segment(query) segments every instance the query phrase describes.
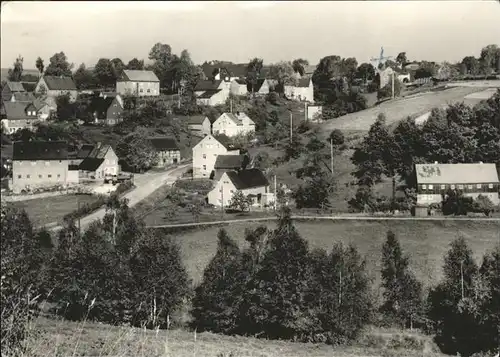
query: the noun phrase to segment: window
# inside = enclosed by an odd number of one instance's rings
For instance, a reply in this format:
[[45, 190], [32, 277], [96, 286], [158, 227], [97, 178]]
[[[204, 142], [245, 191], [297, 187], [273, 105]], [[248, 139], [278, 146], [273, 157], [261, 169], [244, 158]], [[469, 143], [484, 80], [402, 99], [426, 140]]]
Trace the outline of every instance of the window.
[[45, 161], [45, 166], [49, 166], [50, 164], [50, 162], [49, 161]]
[[234, 193], [234, 190], [230, 190], [230, 193]]
[[482, 187], [482, 185], [480, 184], [478, 184], [476, 185], [477, 189], [481, 189]]
[[147, 93], [150, 93], [150, 89], [147, 89]]
[[203, 159], [206, 159], [206, 154], [203, 154]]
[[140, 92], [143, 93], [143, 89], [141, 87]]
[[454, 190], [455, 189], [455, 185], [451, 185], [451, 189]]
[[427, 185], [422, 185], [422, 189], [425, 190], [427, 189]]
[[21, 179], [22, 177], [22, 175], [18, 175], [18, 179]]
[[441, 185], [441, 189], [444, 190], [446, 187], [446, 185]]
[[30, 179], [30, 175], [29, 173], [26, 177], [26, 178]]
[[493, 186], [493, 184], [489, 184], [488, 187], [489, 189], [493, 189], [494, 184]]
[[472, 189], [471, 190], [473, 189], [473, 185], [468, 185], [468, 189]]
[[57, 178], [60, 178], [61, 175], [59, 174], [57, 174]]
[[41, 180], [42, 176], [40, 173], [38, 176]]
[[206, 170], [206, 165], [203, 165], [203, 170]]
[[433, 189], [433, 185], [428, 185], [428, 189], [431, 190]]
[[463, 190], [464, 189], [464, 185], [458, 185], [458, 189]]
[[52, 178], [52, 175], [50, 174], [46, 175], [49, 177], [47, 178]]

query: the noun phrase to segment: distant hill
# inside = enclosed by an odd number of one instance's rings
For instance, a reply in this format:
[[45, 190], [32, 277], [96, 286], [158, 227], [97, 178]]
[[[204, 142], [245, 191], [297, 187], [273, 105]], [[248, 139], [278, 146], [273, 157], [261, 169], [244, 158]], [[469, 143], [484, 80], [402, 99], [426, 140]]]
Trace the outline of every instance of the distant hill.
[[[23, 75], [28, 75], [28, 74], [36, 76], [38, 76], [38, 72], [39, 73], [37, 69], [23, 69]], [[2, 81], [7, 80], [9, 68], [1, 68], [1, 72], [0, 79]]]

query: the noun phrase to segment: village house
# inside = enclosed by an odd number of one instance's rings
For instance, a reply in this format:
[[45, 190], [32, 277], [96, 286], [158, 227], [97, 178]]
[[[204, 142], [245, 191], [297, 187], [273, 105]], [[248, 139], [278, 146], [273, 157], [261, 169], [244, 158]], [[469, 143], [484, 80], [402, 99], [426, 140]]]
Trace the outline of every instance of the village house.
[[13, 96], [16, 94], [21, 93], [27, 93], [27, 92], [21, 82], [15, 82], [7, 81], [3, 87], [2, 90], [2, 100], [5, 101], [11, 101]]
[[431, 164], [415, 164], [415, 170], [417, 185], [417, 200], [416, 215], [427, 215], [429, 205], [442, 202], [443, 196], [449, 189], [462, 191], [464, 196], [476, 198], [480, 195], [486, 196], [496, 205], [500, 204], [499, 191], [500, 184], [498, 175], [495, 164], [483, 163], [451, 164], [441, 164], [437, 163]]
[[33, 102], [10, 102], [12, 101], [3, 102], [0, 111], [1, 122], [6, 132], [10, 134], [22, 129], [28, 129], [33, 130], [35, 122], [45, 121], [50, 113], [50, 111], [47, 105], [40, 101], [36, 100]]
[[197, 115], [195, 116], [191, 116], [188, 121], [188, 129], [191, 133], [191, 134], [203, 137], [204, 136], [211, 134], [211, 123], [208, 117], [206, 116], [201, 115]]
[[248, 155], [218, 155], [215, 162], [214, 169], [214, 175], [213, 179], [216, 181], [219, 181], [223, 174], [228, 171], [238, 171], [246, 169], [246, 168], [250, 162]]
[[102, 124], [111, 126], [117, 124], [122, 121], [122, 115], [124, 110], [123, 103], [120, 96], [108, 96], [93, 98], [91, 101], [90, 108], [93, 117], [96, 124]]
[[68, 158], [67, 143], [64, 141], [32, 141], [28, 142], [13, 142], [12, 185], [11, 189], [14, 193], [18, 193], [44, 187], [66, 186], [70, 180], [68, 173]]
[[286, 97], [290, 99], [297, 100], [301, 101], [314, 102], [314, 89], [312, 79], [308, 77], [304, 78], [297, 79], [297, 84], [292, 86], [288, 85], [284, 85], [284, 92]]
[[153, 137], [148, 139], [158, 155], [158, 160], [157, 167], [164, 167], [170, 165], [179, 163], [181, 161], [181, 157], [180, 150], [175, 139], [167, 137]]
[[224, 144], [219, 141], [209, 134], [194, 146], [192, 150], [193, 170], [193, 178], [209, 178], [214, 170], [215, 163], [218, 155], [239, 155], [241, 150], [231, 148], [228, 144]]
[[241, 112], [234, 113], [223, 113], [212, 125], [212, 132], [215, 134], [223, 134], [229, 137], [233, 137], [239, 135], [243, 135], [255, 132], [255, 124], [246, 114]]
[[196, 85], [194, 91], [196, 99], [198, 105], [206, 105], [211, 106], [220, 105], [225, 103], [229, 97], [230, 89], [230, 83], [223, 80], [200, 80]]
[[62, 95], [68, 94], [71, 101], [75, 101], [78, 95], [78, 91], [74, 82], [71, 77], [58, 76], [44, 76], [39, 79], [35, 89], [35, 93], [48, 96], [49, 97], [55, 98]]
[[120, 171], [119, 160], [116, 154], [110, 145], [104, 145], [101, 143], [97, 143], [79, 165], [80, 176], [85, 178], [96, 179], [103, 179], [106, 174], [117, 175]]
[[121, 95], [131, 95], [136, 97], [151, 96], [160, 96], [160, 81], [153, 71], [139, 70], [124, 70], [116, 81], [116, 92]]
[[256, 83], [253, 86], [251, 82], [247, 82], [247, 89], [248, 93], [252, 93], [255, 95], [267, 95], [270, 91], [270, 85], [267, 79], [263, 78], [257, 79]]
[[84, 144], [80, 146], [76, 152], [69, 152], [68, 155], [69, 161], [69, 165], [77, 169], [78, 169], [78, 167], [85, 158], [87, 158], [94, 148], [96, 146], [92, 144]]
[[233, 95], [238, 96], [242, 96], [247, 95], [248, 92], [247, 87], [247, 83], [245, 79], [241, 79], [237, 78], [237, 79], [232, 80], [230, 86], [230, 93]]
[[269, 192], [269, 182], [261, 170], [253, 168], [253, 169], [234, 171], [229, 171], [225, 172], [215, 186], [213, 190], [208, 193], [207, 198], [209, 204], [219, 207], [228, 207], [231, 203], [233, 196], [237, 191], [241, 191], [243, 195], [250, 199], [250, 207], [261, 207], [268, 206], [274, 203], [274, 195]]
[[213, 63], [205, 63], [201, 66], [204, 74], [205, 79], [210, 80], [223, 80], [227, 82], [231, 82], [235, 79], [245, 79], [247, 72], [247, 64], [220, 63], [215, 64]]

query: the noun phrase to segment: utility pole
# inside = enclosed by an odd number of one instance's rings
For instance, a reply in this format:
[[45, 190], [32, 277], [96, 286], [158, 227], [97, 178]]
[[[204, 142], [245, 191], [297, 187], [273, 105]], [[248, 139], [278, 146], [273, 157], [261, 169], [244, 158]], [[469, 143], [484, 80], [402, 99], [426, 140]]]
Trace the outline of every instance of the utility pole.
[[290, 112], [290, 142], [292, 142], [293, 132], [293, 115], [291, 111]]
[[464, 284], [463, 267], [463, 259], [460, 264], [461, 276], [461, 294], [463, 300], [464, 298]]
[[331, 138], [330, 141], [330, 151], [331, 159], [330, 157], [331, 161], [331, 173], [333, 177], [334, 168], [333, 165], [334, 167], [334, 157], [333, 153], [334, 155], [333, 146], [333, 138]]
[[392, 80], [392, 99], [396, 98], [395, 97], [394, 89], [395, 81], [395, 73], [393, 70], [391, 78]]
[[307, 110], [308, 110], [307, 106], [307, 102], [304, 102], [304, 118], [307, 123], [308, 119], [308, 115]]
[[230, 113], [233, 113], [233, 110], [232, 99], [230, 99]]
[[276, 212], [277, 206], [277, 178], [275, 173], [274, 178], [274, 209]]
[[[78, 215], [78, 232], [80, 238], [81, 232], [81, 215]], [[80, 202], [78, 199], [78, 212], [80, 212]]]
[[224, 185], [222, 181], [221, 194], [221, 210], [222, 220], [224, 217]]
[[342, 271], [340, 271], [339, 274], [339, 305], [341, 304], [342, 300]]
[[178, 107], [180, 110], [181, 104], [181, 90], [179, 86], [178, 93]]

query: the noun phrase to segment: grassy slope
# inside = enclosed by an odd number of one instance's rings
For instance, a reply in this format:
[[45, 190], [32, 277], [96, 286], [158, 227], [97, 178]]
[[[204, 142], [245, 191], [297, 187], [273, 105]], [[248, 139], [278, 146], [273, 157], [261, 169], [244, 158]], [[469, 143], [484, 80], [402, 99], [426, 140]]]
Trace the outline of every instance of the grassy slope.
[[[33, 357], [60, 356], [125, 356], [129, 357], [144, 356], [178, 357], [219, 356], [248, 357], [299, 357], [306, 356], [317, 357], [336, 356], [340, 357], [369, 356], [441, 356], [428, 338], [417, 333], [404, 333], [392, 331], [369, 331], [353, 346], [334, 347], [322, 344], [298, 343], [218, 335], [210, 333], [198, 333], [194, 339], [194, 334], [183, 330], [160, 330], [157, 335], [155, 331], [88, 323], [82, 328], [82, 323], [62, 322], [41, 318], [34, 323], [32, 330], [37, 332], [28, 338], [29, 355]], [[398, 348], [404, 338], [407, 342], [403, 343], [404, 349]]]
[[56, 196], [43, 198], [39, 198], [25, 201], [13, 202], [13, 206], [25, 209], [32, 221], [34, 226], [38, 226], [48, 224], [54, 222], [61, 222], [64, 215], [78, 209], [78, 202], [82, 205], [86, 203], [89, 203], [97, 200], [96, 196], [88, 195], [62, 195], [60, 196]]
[[[361, 254], [366, 256], [369, 273], [374, 280], [375, 286], [379, 285], [381, 250], [382, 245], [385, 239], [387, 230], [391, 229], [397, 234], [404, 250], [411, 255], [411, 266], [418, 278], [427, 286], [436, 282], [442, 277], [443, 256], [447, 252], [451, 241], [461, 235], [465, 237], [479, 260], [496, 243], [500, 243], [500, 222], [432, 221], [346, 221], [311, 222], [304, 221], [295, 223], [298, 230], [309, 242], [311, 248], [323, 248], [330, 250], [335, 242], [352, 243], [359, 249]], [[189, 272], [195, 283], [199, 282], [205, 267], [216, 251], [218, 226], [204, 229], [174, 234], [182, 248], [183, 258]], [[230, 236], [238, 242], [241, 247], [245, 246], [244, 235], [244, 228], [257, 227], [258, 223], [250, 223], [234, 224], [224, 226]], [[268, 227], [275, 227], [275, 222], [267, 222]]]

